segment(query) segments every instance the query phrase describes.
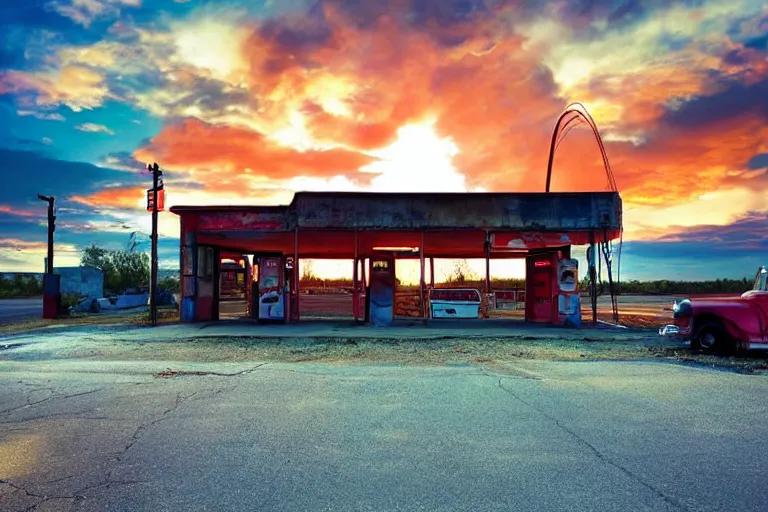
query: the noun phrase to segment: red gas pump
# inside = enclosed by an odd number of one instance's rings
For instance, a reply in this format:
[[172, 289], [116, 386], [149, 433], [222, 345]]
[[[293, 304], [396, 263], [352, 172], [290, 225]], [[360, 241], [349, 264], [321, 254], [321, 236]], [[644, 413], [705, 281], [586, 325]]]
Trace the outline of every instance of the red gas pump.
[[555, 300], [557, 293], [557, 275], [558, 253], [553, 253], [531, 255], [526, 257], [525, 312], [525, 321], [535, 323], [553, 323], [557, 317], [557, 306]]
[[287, 293], [289, 289], [286, 284], [285, 262], [283, 256], [263, 256], [258, 258], [258, 279], [257, 308], [259, 320], [285, 321], [287, 317]]

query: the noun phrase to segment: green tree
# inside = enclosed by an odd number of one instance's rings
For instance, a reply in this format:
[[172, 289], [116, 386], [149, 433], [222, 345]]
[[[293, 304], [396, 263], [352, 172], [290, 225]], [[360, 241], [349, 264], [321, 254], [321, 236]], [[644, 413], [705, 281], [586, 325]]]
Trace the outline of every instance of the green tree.
[[120, 293], [129, 288], [135, 288], [148, 286], [150, 274], [149, 256], [144, 253], [108, 250], [93, 245], [85, 249], [81, 258], [81, 266], [88, 266], [100, 269], [104, 274], [104, 290], [114, 293]]
[[166, 291], [172, 293], [178, 293], [180, 290], [180, 282], [179, 278], [168, 276], [158, 280], [158, 290]]

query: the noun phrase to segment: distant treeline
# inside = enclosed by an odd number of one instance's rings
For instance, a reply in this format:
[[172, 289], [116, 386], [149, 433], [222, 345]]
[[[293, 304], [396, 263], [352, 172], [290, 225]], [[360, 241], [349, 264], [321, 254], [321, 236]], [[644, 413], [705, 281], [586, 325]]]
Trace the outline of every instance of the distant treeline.
[[[663, 280], [644, 282], [633, 280], [620, 283], [620, 293], [625, 294], [707, 294], [730, 293], [742, 293], [753, 288], [753, 281], [745, 278], [740, 280], [732, 279], [719, 279], [711, 281], [677, 281]], [[583, 289], [587, 291], [586, 284], [581, 282]], [[607, 291], [607, 285], [605, 287]]]
[[9, 279], [0, 276], [0, 298], [8, 298], [33, 297], [42, 295], [42, 284], [41, 280], [30, 276], [25, 276], [18, 274]]
[[[634, 280], [621, 282], [617, 290], [620, 294], [667, 294], [674, 295], [697, 294], [742, 293], [752, 288], [753, 281], [745, 278], [740, 280], [732, 279], [721, 279], [709, 281], [680, 281], [662, 280], [645, 282]], [[25, 297], [33, 297], [42, 295], [42, 282], [38, 279], [17, 274], [11, 278], [0, 277], [0, 298]], [[313, 276], [309, 278], [301, 278], [300, 288], [352, 288], [352, 279], [337, 278], [333, 279], [323, 279]], [[444, 286], [474, 288], [482, 290], [484, 286], [484, 279], [469, 279], [458, 280], [451, 279], [437, 284]], [[525, 287], [525, 279], [492, 279], [492, 289], [499, 290]], [[159, 289], [178, 292], [179, 279], [174, 276], [159, 280]], [[398, 289], [419, 289], [417, 284], [402, 284], [398, 281]], [[602, 294], [608, 294], [608, 283], [598, 284], [598, 291]], [[588, 293], [588, 285], [586, 280], [582, 280], [579, 284], [580, 291]]]
[[[616, 287], [617, 292], [623, 294], [697, 294], [742, 293], [752, 288], [753, 281], [746, 279], [720, 279], [709, 281], [675, 281], [669, 280], [647, 281], [639, 281], [635, 280], [623, 281]], [[300, 288], [352, 288], [352, 280], [343, 278], [330, 279], [313, 278], [300, 280]], [[485, 283], [483, 279], [466, 279], [459, 281], [449, 279], [436, 285], [472, 288], [483, 290]], [[492, 279], [492, 286], [493, 290], [499, 290], [525, 287], [525, 279]], [[609, 294], [608, 282], [598, 283], [598, 293], [603, 294]], [[589, 289], [587, 280], [582, 280], [579, 284], [580, 291], [587, 294]], [[417, 284], [402, 284], [398, 282], [398, 288], [403, 289], [419, 289]]]

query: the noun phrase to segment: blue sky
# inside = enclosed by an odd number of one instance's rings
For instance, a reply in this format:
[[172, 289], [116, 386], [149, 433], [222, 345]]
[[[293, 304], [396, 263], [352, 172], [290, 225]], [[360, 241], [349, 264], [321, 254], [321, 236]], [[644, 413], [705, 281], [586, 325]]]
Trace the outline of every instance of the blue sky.
[[[147, 161], [159, 161], [165, 170], [169, 204], [286, 204], [296, 190], [443, 191], [538, 191], [542, 188], [551, 131], [560, 112], [571, 101], [582, 101], [598, 123], [625, 206], [622, 278], [696, 279], [751, 277], [768, 255], [768, 6], [757, 0], [534, 2], [505, 0], [315, 1], [34, 0], [2, 3], [0, 13], [0, 270], [40, 270], [45, 252], [45, 204], [35, 198], [38, 192], [57, 196], [57, 263], [76, 264], [83, 246], [124, 247], [131, 232], [148, 233], [150, 216], [142, 209], [150, 177], [141, 170]], [[576, 128], [557, 149], [553, 190], [605, 190], [605, 172], [593, 139], [584, 128]], [[162, 265], [177, 266], [178, 221], [166, 212], [160, 220]], [[512, 264], [499, 273], [520, 272]]]

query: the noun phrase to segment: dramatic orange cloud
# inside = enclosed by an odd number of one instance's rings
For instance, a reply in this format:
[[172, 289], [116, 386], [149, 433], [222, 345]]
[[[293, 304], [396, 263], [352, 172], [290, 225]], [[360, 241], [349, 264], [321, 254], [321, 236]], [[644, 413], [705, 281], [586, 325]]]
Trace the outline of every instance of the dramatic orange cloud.
[[[266, 101], [266, 108], [276, 115], [283, 109], [301, 108], [307, 129], [314, 140], [366, 150], [384, 147], [393, 141], [400, 126], [437, 118], [436, 129], [439, 135], [453, 139], [460, 150], [455, 163], [468, 177], [472, 186], [496, 186], [515, 190], [536, 189], [535, 183], [541, 179], [549, 127], [566, 102], [557, 96], [557, 87], [534, 53], [523, 51], [524, 39], [511, 33], [502, 18], [440, 28], [434, 23], [424, 31], [408, 29], [395, 16], [381, 15], [372, 26], [360, 28], [327, 5], [321, 14], [309, 19], [300, 16], [269, 21], [255, 29], [246, 47], [251, 65], [252, 86]], [[321, 93], [333, 89], [335, 83], [342, 94], [332, 99]], [[439, 41], [453, 39], [461, 43], [446, 45]]]
[[69, 199], [75, 202], [96, 208], [103, 207], [109, 207], [129, 209], [140, 209], [144, 201], [146, 201], [146, 189], [139, 187], [133, 187], [121, 188], [107, 188], [99, 191], [87, 196], [74, 196]]
[[248, 129], [224, 125], [211, 125], [195, 119], [187, 119], [181, 122], [168, 125], [148, 145], [137, 150], [133, 155], [140, 161], [161, 161], [164, 167], [182, 170], [194, 170], [204, 185], [220, 189], [225, 180], [236, 180], [244, 177], [248, 178], [267, 177], [271, 179], [286, 179], [296, 176], [310, 176], [331, 177], [341, 175], [351, 176], [357, 173], [358, 168], [375, 160], [371, 157], [342, 149], [312, 150], [300, 151], [271, 142], [259, 133]]
[[[417, 29], [398, 15], [408, 10], [395, 2], [390, 9], [363, 8], [342, 10], [330, 4], [317, 5], [310, 14], [297, 13], [264, 20], [243, 40], [241, 60], [249, 66], [247, 90], [257, 103], [262, 134], [247, 123], [225, 125], [190, 119], [170, 124], [134, 156], [145, 161], [158, 160], [170, 168], [192, 170], [203, 185], [242, 191], [254, 185], [254, 177], [285, 180], [299, 176], [326, 178], [339, 175], [360, 181], [359, 169], [371, 161], [356, 151], [373, 154], [395, 142], [400, 127], [431, 122], [437, 135], [451, 141], [457, 149], [451, 163], [466, 179], [466, 187], [490, 190], [543, 191], [552, 130], [559, 113], [573, 99], [584, 100], [601, 129], [617, 181], [627, 204], [669, 204], [694, 197], [730, 181], [761, 148], [755, 135], [763, 130], [759, 116], [720, 120], [691, 127], [674, 125], [667, 119], [679, 103], [722, 92], [729, 84], [712, 79], [713, 72], [747, 85], [767, 76], [760, 53], [720, 37], [710, 53], [700, 44], [644, 62], [632, 53], [632, 66], [642, 64], [642, 72], [611, 71], [612, 54], [595, 64], [600, 72], [572, 83], [558, 83], [551, 69], [544, 65], [547, 48], [511, 29], [510, 14], [521, 14], [515, 7], [499, 8], [494, 16], [473, 18], [472, 23], [438, 23], [439, 12]], [[553, 174], [553, 190], [604, 190], [607, 182], [597, 144], [590, 132], [580, 127], [568, 135], [558, 149]], [[667, 16], [674, 26], [688, 19], [689, 14], [673, 12]], [[192, 88], [196, 82], [177, 73]]]

